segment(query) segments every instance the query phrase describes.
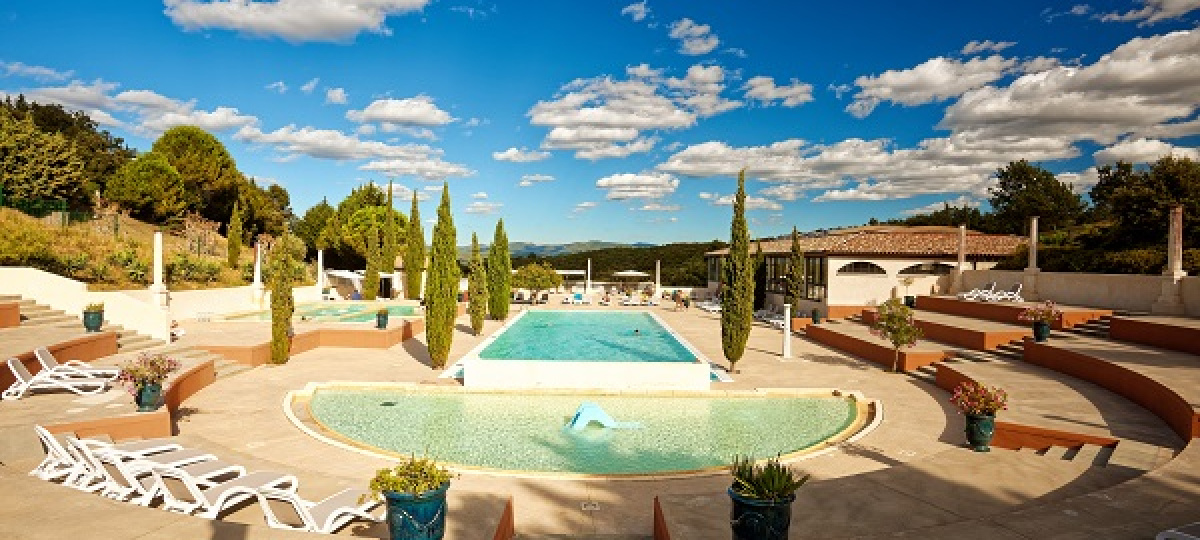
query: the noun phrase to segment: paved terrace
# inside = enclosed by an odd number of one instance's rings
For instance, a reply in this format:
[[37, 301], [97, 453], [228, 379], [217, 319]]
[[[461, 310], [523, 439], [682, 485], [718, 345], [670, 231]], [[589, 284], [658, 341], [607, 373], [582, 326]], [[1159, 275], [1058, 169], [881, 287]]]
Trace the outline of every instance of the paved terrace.
[[[884, 422], [875, 432], [841, 451], [797, 463], [813, 475], [814, 483], [801, 492], [821, 510], [809, 514], [801, 504], [793, 537], [881, 536], [911, 528], [915, 537], [949, 537], [950, 531], [987, 533], [999, 526], [973, 520], [970, 509], [995, 504], [998, 512], [1021, 511], [1031, 499], [1053, 493], [1062, 505], [1126, 478], [1116, 473], [999, 449], [988, 457], [962, 450], [962, 419], [946, 404], [947, 392], [908, 376], [884, 373], [879, 367], [795, 337], [793, 360], [779, 358], [781, 333], [757, 324], [734, 381], [715, 388], [805, 387], [854, 389], [884, 401]], [[306, 437], [288, 423], [282, 410], [283, 395], [312, 381], [403, 381], [447, 385], [429, 366], [422, 335], [387, 350], [322, 348], [296, 355], [286, 366], [263, 367], [217, 381], [185, 402], [176, 422], [184, 443], [250, 467], [298, 474], [303, 496], [316, 500], [344, 486], [358, 486], [387, 461], [338, 450]], [[654, 496], [682, 498], [698, 512], [694, 525], [712, 522], [712, 526], [675, 531], [675, 538], [728, 538], [726, 474], [659, 480], [587, 480], [465, 473], [451, 489], [450, 538], [490, 538], [504, 500], [512, 495], [520, 534], [622, 534], [649, 537]], [[24, 445], [0, 446], [0, 477], [5, 485], [22, 487], [0, 490], [0, 536], [39, 538], [74, 536], [84, 522], [96, 522], [94, 538], [168, 537], [259, 538], [289, 537], [264, 529], [258, 508], [245, 507], [218, 524], [108, 501], [23, 476], [40, 458], [30, 429]], [[693, 309], [684, 313], [650, 307], [710, 359], [722, 363], [718, 316]], [[266, 333], [251, 323], [188, 322], [184, 345], [218, 338], [222, 344], [257, 343]], [[1049, 516], [1045, 527], [1007, 530], [1005, 538], [1096, 537], [1076, 534], [1092, 522]], [[1176, 525], [1197, 512], [1167, 498], [1156, 507], [1156, 516], [1117, 538], [1142, 538], [1147, 530]], [[468, 335], [466, 317], [460, 317], [450, 359], [463, 355], [482, 338]], [[51, 411], [71, 406], [72, 396], [37, 395], [19, 404]], [[1135, 422], [1147, 437], [1168, 440], [1175, 435], [1165, 426], [1144, 418]], [[1075, 415], [1076, 421], [1105, 424], [1108, 405]], [[380, 529], [351, 526], [342, 535], [379, 537]], [[1200, 482], [1194, 474], [1181, 483], [1200, 497]], [[583, 501], [599, 502], [599, 511], [584, 512], [579, 508]], [[8, 403], [0, 404], [0, 421], [9, 415]], [[500, 327], [489, 320], [484, 336]], [[39, 416], [31, 409], [18, 424]], [[1044, 395], [1050, 408], [1056, 389]], [[1061, 406], [1073, 406], [1074, 395]]]

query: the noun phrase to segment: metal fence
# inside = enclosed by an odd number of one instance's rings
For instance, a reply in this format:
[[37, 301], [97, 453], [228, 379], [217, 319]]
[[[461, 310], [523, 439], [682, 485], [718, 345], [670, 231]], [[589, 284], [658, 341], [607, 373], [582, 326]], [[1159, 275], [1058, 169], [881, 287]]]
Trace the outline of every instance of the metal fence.
[[90, 211], [72, 211], [66, 200], [32, 199], [14, 199], [6, 196], [2, 187], [0, 187], [0, 207], [6, 207], [15, 209], [35, 218], [42, 219], [50, 218], [57, 219], [60, 225], [64, 227], [73, 223], [84, 222], [94, 219], [94, 214]]

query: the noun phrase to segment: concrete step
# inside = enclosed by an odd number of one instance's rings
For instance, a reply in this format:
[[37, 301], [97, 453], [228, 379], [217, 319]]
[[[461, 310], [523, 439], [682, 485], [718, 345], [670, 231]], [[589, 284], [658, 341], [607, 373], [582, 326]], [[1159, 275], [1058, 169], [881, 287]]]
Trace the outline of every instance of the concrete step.
[[64, 314], [49, 314], [47, 315], [36, 315], [32, 317], [28, 317], [22, 316], [21, 326], [54, 326], [68, 324], [78, 324], [82, 326], [81, 317]]
[[1051, 446], [1041, 454], [1044, 457], [1052, 459], [1067, 460], [1069, 455], [1073, 453], [1073, 451], [1070, 447], [1056, 446]]
[[1102, 466], [1106, 465], [1107, 454], [1103, 463], [1100, 458], [1104, 447], [1089, 444], [1085, 444], [1078, 449], [1072, 459], [1074, 461], [1084, 463], [1090, 463], [1094, 466]]
[[593, 535], [583, 534], [526, 534], [518, 533], [513, 540], [651, 540], [655, 537], [651, 535], [625, 534], [597, 534]]
[[1036, 454], [1038, 451], [1038, 449], [1029, 447], [1022, 447], [1018, 449], [1019, 454], [1020, 453], [1031, 454]]
[[22, 296], [18, 295], [1, 294], [0, 297], [0, 302], [21, 302], [24, 300]]
[[1108, 458], [1106, 466], [1118, 466], [1141, 471], [1149, 471], [1159, 466], [1159, 447], [1131, 440], [1121, 440], [1112, 451]]
[[254, 367], [233, 362], [229, 362], [229, 363], [216, 369], [216, 379], [222, 379], [240, 374], [254, 369]]

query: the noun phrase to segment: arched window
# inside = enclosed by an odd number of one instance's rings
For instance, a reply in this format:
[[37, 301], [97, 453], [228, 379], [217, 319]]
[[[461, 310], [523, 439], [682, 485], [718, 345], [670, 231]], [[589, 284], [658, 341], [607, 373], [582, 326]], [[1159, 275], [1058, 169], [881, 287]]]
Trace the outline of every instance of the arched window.
[[955, 267], [944, 263], [922, 263], [910, 266], [900, 271], [898, 275], [950, 275]]
[[844, 265], [835, 273], [840, 276], [849, 275], [886, 275], [886, 271], [878, 265], [870, 262], [861, 261], [857, 261]]

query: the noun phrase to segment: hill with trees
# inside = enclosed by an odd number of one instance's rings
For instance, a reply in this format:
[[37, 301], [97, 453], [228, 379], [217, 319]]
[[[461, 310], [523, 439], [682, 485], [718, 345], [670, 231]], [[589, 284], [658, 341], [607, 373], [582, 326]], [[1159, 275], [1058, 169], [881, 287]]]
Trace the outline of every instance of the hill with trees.
[[694, 243], [675, 243], [658, 246], [642, 247], [621, 246], [546, 257], [535, 255], [513, 256], [513, 267], [520, 267], [532, 263], [545, 263], [558, 270], [581, 270], [587, 268], [587, 260], [591, 258], [593, 281], [620, 281], [611, 274], [624, 270], [637, 270], [653, 275], [655, 270], [655, 261], [661, 261], [661, 278], [663, 284], [682, 286], [705, 286], [707, 282], [707, 268], [703, 253], [726, 247], [726, 243], [715, 240], [710, 242]]

